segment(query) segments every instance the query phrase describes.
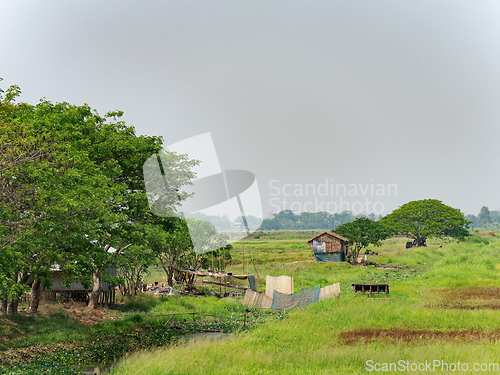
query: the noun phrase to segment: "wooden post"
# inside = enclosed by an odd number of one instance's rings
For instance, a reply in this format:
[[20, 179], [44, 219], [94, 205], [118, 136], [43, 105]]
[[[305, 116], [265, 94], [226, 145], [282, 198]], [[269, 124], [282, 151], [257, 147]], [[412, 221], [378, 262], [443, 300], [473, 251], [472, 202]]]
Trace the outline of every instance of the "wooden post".
[[[219, 247], [218, 251], [219, 261], [219, 274], [221, 274], [221, 265], [220, 248], [220, 240], [219, 243]], [[220, 276], [218, 279], [220, 285], [219, 286], [219, 297], [222, 297], [222, 292], [221, 287], [222, 279]]]
[[220, 247], [218, 252], [219, 262], [219, 273], [222, 273], [222, 269], [221, 260]]
[[222, 323], [222, 319], [220, 314], [219, 316], [219, 321], [220, 329], [220, 333], [223, 333]]
[[246, 327], [247, 313], [248, 312], [245, 312], [244, 319], [244, 329]]
[[243, 238], [242, 245], [242, 262], [243, 272], [243, 276], [245, 273], [244, 258], [244, 240]]
[[[256, 259], [258, 265], [258, 248], [257, 246], [256, 255]], [[258, 282], [257, 289], [258, 287], [258, 292], [260, 292], [260, 279]], [[259, 276], [257, 273], [257, 277], [259, 280]]]
[[225, 270], [227, 266], [226, 262], [225, 251], [226, 246], [224, 246], [223, 249], [223, 269]]

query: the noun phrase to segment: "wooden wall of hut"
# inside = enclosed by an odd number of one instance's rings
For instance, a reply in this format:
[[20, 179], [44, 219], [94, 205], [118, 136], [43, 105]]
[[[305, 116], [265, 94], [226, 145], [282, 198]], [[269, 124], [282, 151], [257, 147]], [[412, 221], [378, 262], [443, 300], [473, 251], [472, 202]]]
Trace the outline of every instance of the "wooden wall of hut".
[[342, 241], [326, 233], [324, 233], [321, 235], [314, 239], [318, 242], [324, 242], [326, 246], [326, 251], [327, 253], [338, 252], [343, 252], [343, 245]]

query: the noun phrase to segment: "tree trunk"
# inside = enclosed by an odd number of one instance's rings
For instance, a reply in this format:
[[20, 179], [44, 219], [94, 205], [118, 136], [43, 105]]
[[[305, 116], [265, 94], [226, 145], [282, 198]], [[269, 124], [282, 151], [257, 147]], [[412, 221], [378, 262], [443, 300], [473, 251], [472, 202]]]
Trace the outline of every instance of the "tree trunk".
[[418, 247], [425, 246], [426, 246], [426, 241], [427, 237], [419, 237], [414, 240], [414, 246]]
[[[18, 314], [18, 309], [19, 299], [13, 299], [9, 298], [7, 303], [6, 314]], [[14, 283], [18, 283], [19, 281], [19, 272], [14, 272], [13, 279]]]
[[41, 288], [41, 281], [38, 277], [33, 282], [30, 294], [30, 299], [28, 309], [27, 307], [26, 312], [36, 313], [38, 309], [40, 300]]
[[172, 287], [173, 285], [173, 273], [174, 271], [172, 266], [170, 265], [169, 264], [167, 275], [167, 282], [169, 287]]
[[96, 309], [98, 304], [99, 297], [101, 293], [100, 289], [101, 271], [96, 271], [93, 275], [94, 282], [91, 295], [90, 298], [89, 304], [88, 306], [93, 309]]
[[0, 306], [0, 314], [4, 316], [6, 315], [7, 311], [7, 300], [2, 300]]
[[20, 284], [29, 285], [30, 280], [30, 276], [27, 272], [23, 272], [19, 281]]
[[187, 283], [190, 288], [192, 288], [193, 287], [196, 275], [192, 274], [191, 273], [188, 277], [188, 279]]
[[160, 256], [160, 260], [162, 267], [167, 275], [167, 280], [168, 286], [172, 287], [173, 285], [174, 276], [175, 272], [173, 267], [178, 265], [173, 255], [169, 252], [169, 254], [168, 255]]
[[7, 308], [7, 314], [11, 314], [14, 315], [18, 314], [18, 309], [19, 299], [11, 299], [8, 301]]

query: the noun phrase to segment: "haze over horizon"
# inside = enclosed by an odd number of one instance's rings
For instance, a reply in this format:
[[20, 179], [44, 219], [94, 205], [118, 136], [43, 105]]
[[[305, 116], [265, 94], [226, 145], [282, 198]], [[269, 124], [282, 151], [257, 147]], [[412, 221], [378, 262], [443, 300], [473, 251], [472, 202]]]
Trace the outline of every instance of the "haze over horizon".
[[[17, 83], [23, 92], [19, 100], [35, 104], [43, 97], [54, 102], [87, 103], [101, 114], [117, 109], [125, 111], [124, 120], [137, 128], [137, 134], [162, 135], [166, 146], [210, 131], [222, 169], [249, 170], [256, 175], [260, 190], [264, 216], [282, 209], [341, 212], [345, 208], [385, 214], [411, 200], [434, 198], [467, 214], [477, 214], [483, 205], [494, 211], [500, 209], [499, 176], [495, 171], [499, 163], [500, 117], [500, 3], [493, 1], [476, 2], [460, 1], [381, 1], [377, 2], [321, 1], [311, 3], [283, 1], [245, 3], [226, 1], [151, 2], [47, 1], [42, 3], [31, 0], [22, 2], [6, 1], [3, 5], [0, 27], [4, 40], [0, 65], [1, 88]], [[339, 193], [337, 185], [346, 187]]]

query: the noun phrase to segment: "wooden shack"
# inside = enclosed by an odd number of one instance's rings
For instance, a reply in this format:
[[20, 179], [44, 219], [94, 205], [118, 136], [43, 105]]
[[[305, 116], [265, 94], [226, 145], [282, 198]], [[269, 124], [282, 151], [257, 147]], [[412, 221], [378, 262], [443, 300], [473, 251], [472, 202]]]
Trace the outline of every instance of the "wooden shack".
[[326, 231], [321, 233], [307, 241], [308, 245], [312, 246], [313, 254], [313, 261], [334, 262], [340, 262], [345, 261], [347, 254], [347, 246], [349, 241], [348, 239], [330, 231]]
[[[85, 288], [80, 282], [72, 281], [70, 285], [68, 286], [63, 285], [63, 277], [65, 276], [58, 265], [54, 264], [51, 268], [51, 276], [52, 282], [51, 287], [47, 290], [42, 291], [42, 298], [49, 300], [56, 300], [58, 294], [61, 299], [72, 299], [88, 303], [90, 294], [92, 291], [92, 283], [89, 288]], [[99, 304], [107, 304], [115, 302], [115, 290], [114, 285], [101, 281], [100, 285], [101, 295], [99, 300]], [[109, 267], [103, 271], [110, 275], [109, 276], [113, 277], [117, 275], [117, 269], [113, 267]]]

